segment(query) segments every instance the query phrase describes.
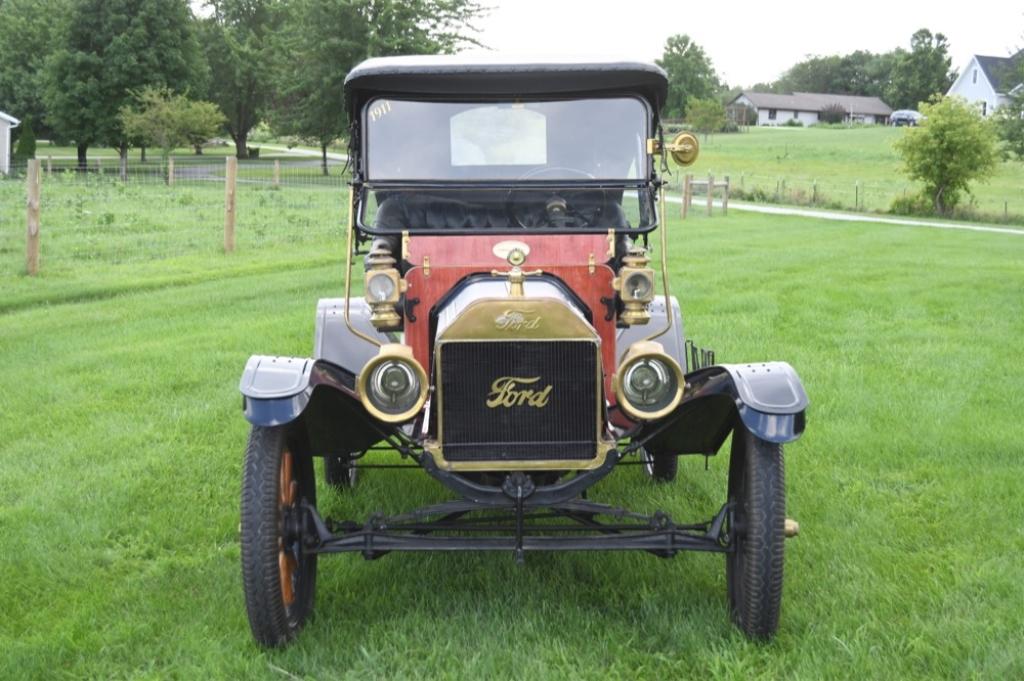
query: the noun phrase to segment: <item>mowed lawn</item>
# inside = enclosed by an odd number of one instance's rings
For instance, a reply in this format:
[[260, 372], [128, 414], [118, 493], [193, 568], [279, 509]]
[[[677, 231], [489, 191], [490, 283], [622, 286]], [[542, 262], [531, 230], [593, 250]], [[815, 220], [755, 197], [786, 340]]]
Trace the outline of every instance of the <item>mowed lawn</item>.
[[[813, 198], [813, 183], [817, 182], [818, 203], [840, 207], [860, 206], [868, 210], [887, 211], [895, 198], [918, 191], [919, 186], [901, 173], [901, 162], [892, 144], [907, 132], [907, 128], [875, 126], [859, 126], [851, 128], [779, 128], [756, 127], [739, 134], [719, 134], [706, 138], [700, 135], [701, 151], [699, 159], [689, 171], [700, 177], [712, 173], [719, 178], [728, 174], [733, 184], [746, 190], [761, 189], [772, 197], [778, 187], [784, 202], [807, 203]], [[976, 210], [991, 219], [1003, 219], [1005, 209], [1010, 221], [1024, 222], [1024, 161], [1001, 161], [991, 177], [972, 184]]]
[[[723, 557], [689, 553], [668, 561], [641, 554], [530, 554], [522, 567], [507, 554], [391, 555], [370, 563], [352, 555], [322, 558], [315, 618], [292, 647], [263, 652], [251, 642], [242, 598], [238, 542], [238, 496], [246, 431], [236, 384], [247, 356], [253, 352], [305, 355], [310, 351], [316, 298], [341, 293], [341, 260], [302, 266], [293, 255], [279, 268], [263, 256], [258, 268], [223, 268], [142, 291], [108, 289], [85, 301], [21, 306], [0, 315], [0, 604], [0, 678], [550, 678], [627, 679], [734, 678], [1021, 678], [1024, 674], [1024, 525], [1021, 339], [1024, 335], [1024, 237], [741, 214], [671, 223], [673, 290], [683, 302], [688, 333], [724, 361], [786, 359], [798, 368], [812, 400], [805, 437], [787, 449], [788, 513], [801, 522], [801, 536], [788, 542], [783, 616], [778, 637], [768, 645], [750, 643], [728, 622]], [[665, 486], [649, 483], [637, 467], [623, 467], [593, 489], [592, 498], [644, 510], [667, 509], [678, 521], [708, 517], [723, 501], [728, 456], [682, 460], [679, 482]], [[356, 518], [443, 498], [442, 488], [418, 471], [373, 470], [352, 496], [324, 495], [321, 505], [333, 516]], [[25, 291], [5, 273], [0, 289]]]

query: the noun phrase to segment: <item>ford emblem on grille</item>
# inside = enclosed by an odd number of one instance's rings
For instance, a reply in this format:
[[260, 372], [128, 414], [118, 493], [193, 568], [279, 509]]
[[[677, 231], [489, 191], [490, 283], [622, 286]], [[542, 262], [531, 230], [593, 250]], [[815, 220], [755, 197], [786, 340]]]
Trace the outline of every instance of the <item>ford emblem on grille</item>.
[[518, 388], [520, 384], [532, 385], [540, 382], [540, 377], [525, 378], [512, 376], [505, 376], [497, 378], [492, 384], [486, 405], [490, 408], [522, 406], [526, 405], [538, 408], [543, 408], [547, 406], [553, 386], [549, 384], [540, 390], [529, 388]]

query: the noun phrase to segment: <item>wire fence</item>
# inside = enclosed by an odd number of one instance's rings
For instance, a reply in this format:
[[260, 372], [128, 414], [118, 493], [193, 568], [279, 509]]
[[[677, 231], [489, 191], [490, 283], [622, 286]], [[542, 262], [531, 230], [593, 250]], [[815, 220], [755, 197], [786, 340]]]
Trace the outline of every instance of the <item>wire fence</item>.
[[[39, 183], [39, 271], [70, 271], [97, 264], [111, 265], [225, 251], [226, 163], [223, 159], [133, 164], [123, 170], [116, 161], [107, 161], [80, 171], [69, 161], [60, 165], [41, 163]], [[340, 244], [346, 212], [345, 187], [348, 180], [342, 162], [332, 162], [324, 176], [319, 159], [302, 160], [238, 162], [235, 192], [234, 228], [235, 250], [244, 251], [316, 243]], [[13, 166], [7, 175], [0, 174], [0, 277], [26, 273], [27, 166]]]
[[[802, 206], [839, 210], [889, 212], [897, 201], [913, 202], [920, 191], [920, 186], [902, 178], [883, 182], [868, 182], [857, 180], [822, 179], [785, 175], [774, 175], [714, 170], [694, 177], [699, 180], [710, 174], [717, 180], [729, 178], [731, 199], [741, 201]], [[1003, 197], [979, 196], [959, 209], [954, 217], [968, 219], [1020, 224], [1024, 222], [1024, 191], [1011, 196]], [[670, 180], [670, 188], [681, 193], [684, 173], [675, 173]]]

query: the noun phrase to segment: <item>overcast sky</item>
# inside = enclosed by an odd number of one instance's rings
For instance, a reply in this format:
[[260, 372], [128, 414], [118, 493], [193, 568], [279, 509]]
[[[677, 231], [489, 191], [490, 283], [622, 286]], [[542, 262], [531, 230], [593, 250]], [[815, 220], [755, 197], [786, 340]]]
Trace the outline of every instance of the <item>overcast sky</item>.
[[650, 0], [606, 2], [588, 0], [483, 0], [494, 9], [478, 23], [480, 41], [493, 50], [514, 54], [527, 54], [625, 57], [652, 61], [661, 55], [667, 36], [685, 32], [706, 50], [719, 74], [728, 84], [743, 86], [776, 79], [786, 68], [810, 55], [844, 54], [859, 49], [882, 53], [901, 46], [909, 49], [910, 36], [921, 27], [947, 35], [954, 68], [960, 71], [972, 54], [1005, 56], [1012, 50], [1024, 48], [1024, 2], [977, 0], [965, 3], [861, 0], [852, 2], [779, 2], [740, 0], [695, 1], [677, 0]]

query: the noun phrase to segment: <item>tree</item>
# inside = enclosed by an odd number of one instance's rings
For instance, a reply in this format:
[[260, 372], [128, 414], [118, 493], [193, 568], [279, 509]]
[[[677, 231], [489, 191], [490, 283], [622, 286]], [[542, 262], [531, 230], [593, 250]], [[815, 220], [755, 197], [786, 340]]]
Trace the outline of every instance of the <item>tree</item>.
[[27, 119], [21, 122], [21, 131], [13, 155], [15, 161], [21, 163], [36, 157], [36, 140], [31, 119]]
[[147, 87], [136, 95], [137, 102], [135, 106], [123, 106], [119, 114], [124, 132], [129, 137], [138, 139], [148, 146], [160, 148], [165, 161], [174, 149], [189, 144], [200, 144], [215, 135], [226, 119], [217, 106], [211, 102], [193, 101], [182, 95], [176, 95], [167, 87]]
[[856, 51], [846, 55], [814, 56], [796, 64], [784, 73], [780, 79], [771, 85], [772, 91], [785, 92], [813, 92], [883, 97], [886, 93], [897, 56], [902, 50], [878, 54], [865, 51]]
[[101, 142], [118, 147], [121, 153], [123, 172], [129, 143], [121, 127], [120, 109], [131, 102], [132, 94], [148, 85], [162, 85], [183, 92], [204, 78], [204, 69], [192, 26], [192, 16], [187, 0], [76, 0], [72, 6], [65, 41], [48, 62], [45, 99], [51, 124], [63, 138], [74, 140], [78, 148], [79, 167], [85, 168], [88, 147]]
[[24, 120], [32, 120], [37, 131], [43, 130], [50, 136], [46, 123], [46, 108], [40, 84], [44, 78], [46, 60], [63, 41], [67, 28], [66, 21], [69, 11], [69, 0], [4, 0], [0, 5], [0, 110], [10, 113]]
[[300, 0], [292, 3], [274, 49], [277, 58], [274, 76], [272, 105], [268, 115], [275, 131], [317, 144], [321, 151], [323, 173], [328, 174], [327, 147], [346, 132], [348, 122], [341, 93], [346, 73], [365, 57], [392, 54], [449, 52], [466, 43], [473, 43], [469, 22], [483, 11], [473, 0], [419, 0], [401, 3], [377, 0]]
[[[267, 74], [267, 68], [274, 60], [272, 35], [281, 28], [288, 7], [277, 0], [209, 0], [206, 4], [212, 11], [211, 16], [200, 23], [201, 42], [215, 87], [210, 90], [208, 97], [220, 107], [227, 119], [226, 127], [236, 146], [236, 156], [240, 159], [248, 158], [248, 133], [263, 119], [274, 86]], [[304, 67], [313, 67], [313, 64], [300, 64]], [[340, 91], [334, 95], [341, 98]]]
[[726, 119], [724, 106], [718, 101], [713, 99], [691, 99], [687, 119], [694, 129], [705, 134], [705, 140], [710, 133], [720, 131]]
[[721, 86], [720, 82], [710, 60], [702, 48], [695, 43], [686, 35], [675, 35], [667, 39], [662, 58], [655, 62], [668, 73], [669, 91], [664, 111], [666, 117], [682, 118], [686, 116], [688, 103], [691, 99], [708, 99], [713, 98]]
[[[1024, 91], [1019, 91], [1016, 95], [1011, 95], [1008, 102], [996, 109], [994, 119], [998, 134], [1003, 142], [1007, 156], [1015, 156], [1019, 160], [1024, 161]], [[1021, 58], [1017, 66], [1017, 74], [1014, 82], [1024, 83], [1024, 58]]]
[[941, 33], [932, 34], [928, 29], [922, 28], [913, 34], [911, 41], [911, 51], [901, 53], [896, 59], [887, 93], [887, 102], [896, 109], [916, 109], [920, 103], [927, 102], [936, 94], [945, 94], [954, 81], [956, 74], [951, 68], [951, 58], [948, 53], [948, 44], [945, 36]]
[[979, 110], [961, 98], [953, 97], [936, 97], [933, 101], [922, 105], [921, 111], [926, 117], [920, 126], [908, 129], [894, 145], [903, 162], [903, 172], [924, 185], [924, 194], [939, 214], [946, 214], [957, 205], [963, 193], [970, 193], [969, 182], [985, 179], [995, 169], [998, 154], [995, 135], [990, 124], [982, 117]]

